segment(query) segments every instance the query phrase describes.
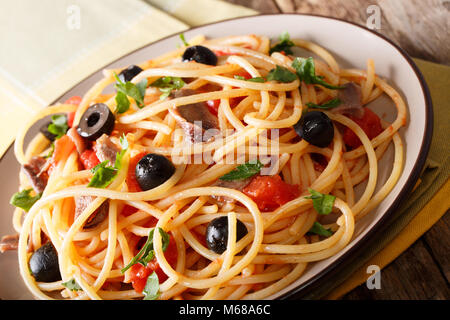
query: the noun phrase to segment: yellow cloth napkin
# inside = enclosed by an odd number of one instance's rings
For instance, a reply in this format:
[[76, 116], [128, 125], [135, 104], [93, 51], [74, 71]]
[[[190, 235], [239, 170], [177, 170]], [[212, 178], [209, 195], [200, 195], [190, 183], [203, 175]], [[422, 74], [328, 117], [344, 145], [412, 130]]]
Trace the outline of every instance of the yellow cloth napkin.
[[[2, 46], [0, 53], [0, 157], [13, 142], [18, 127], [33, 114], [53, 101], [68, 89], [93, 72], [131, 51], [155, 40], [197, 25], [235, 17], [257, 14], [254, 10], [216, 0], [58, 0], [0, 1], [0, 12], [5, 13], [0, 21], [0, 42]], [[429, 165], [421, 178], [422, 182], [412, 194], [410, 199], [398, 213], [403, 213], [383, 235], [382, 241], [368, 249], [351, 268], [346, 267], [333, 283], [312, 294], [310, 298], [338, 298], [366, 280], [365, 265], [376, 264], [383, 267], [393, 260], [438, 220], [449, 206], [449, 182], [436, 193], [447, 180], [449, 171], [448, 148], [444, 152], [430, 153]], [[449, 102], [448, 89], [450, 73], [449, 68], [416, 60], [430, 87], [435, 105], [440, 110], [435, 122], [440, 138], [448, 131], [448, 112], [443, 109]], [[26, 15], [26, 19], [17, 19]]]

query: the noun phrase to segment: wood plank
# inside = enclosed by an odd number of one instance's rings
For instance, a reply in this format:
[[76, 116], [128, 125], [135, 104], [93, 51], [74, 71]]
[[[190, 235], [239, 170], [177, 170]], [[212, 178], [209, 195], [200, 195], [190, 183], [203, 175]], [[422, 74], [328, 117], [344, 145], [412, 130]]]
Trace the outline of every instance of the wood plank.
[[448, 286], [450, 282], [450, 217], [450, 211], [447, 211], [445, 215], [424, 235], [424, 241], [428, 248], [434, 260], [438, 266], [441, 272], [447, 281]]
[[270, 0], [228, 0], [225, 2], [229, 2], [234, 4], [241, 5], [246, 7], [251, 8], [261, 13], [280, 13], [280, 11], [274, 1]]
[[442, 275], [429, 252], [423, 240], [419, 239], [393, 262], [381, 271], [381, 289], [377, 289], [369, 290], [365, 283], [355, 289], [342, 298], [345, 300], [377, 299], [375, 300], [390, 299], [434, 300], [446, 300], [450, 299], [450, 293], [446, 279]]
[[[378, 5], [381, 10], [381, 28], [377, 31], [386, 36], [402, 47], [412, 56], [440, 63], [450, 64], [450, 36], [449, 1], [435, 0], [417, 0], [401, 1], [379, 0], [274, 0], [282, 12], [290, 13], [294, 12], [319, 14], [338, 18], [357, 23], [365, 26], [368, 18], [372, 13], [367, 13], [367, 8], [371, 5]], [[259, 6], [272, 1], [263, 0]], [[249, 1], [247, 6], [251, 6], [254, 1]]]

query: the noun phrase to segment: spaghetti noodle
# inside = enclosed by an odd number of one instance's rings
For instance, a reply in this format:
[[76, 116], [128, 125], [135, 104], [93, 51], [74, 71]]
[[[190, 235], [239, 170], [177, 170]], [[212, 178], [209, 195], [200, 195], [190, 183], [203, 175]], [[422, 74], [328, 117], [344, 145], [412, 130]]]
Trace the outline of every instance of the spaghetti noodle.
[[[368, 59], [367, 70], [341, 69], [332, 55], [319, 45], [305, 40], [284, 38], [287, 50], [272, 50], [268, 37], [249, 35], [210, 39], [200, 36], [191, 39], [189, 46], [205, 46], [218, 58], [215, 65], [183, 60], [186, 45], [164, 55], [141, 63], [137, 74], [125, 82], [116, 76], [123, 70], [104, 70], [104, 76], [77, 102], [60, 103], [42, 110], [17, 135], [14, 154], [24, 167], [36, 156], [49, 155], [53, 147], [41, 133], [34, 137], [24, 153], [24, 138], [30, 127], [39, 120], [51, 115], [70, 114], [74, 120], [54, 143], [54, 151], [38, 174], [47, 173], [48, 177], [42, 194], [28, 190], [29, 197], [39, 197], [27, 211], [22, 207], [15, 210], [12, 224], [19, 234], [18, 253], [21, 276], [32, 294], [40, 299], [62, 298], [68, 299], [262, 299], [275, 294], [299, 278], [309, 263], [329, 258], [345, 248], [352, 238], [356, 222], [378, 205], [396, 184], [403, 167], [403, 144], [398, 131], [406, 122], [406, 106], [401, 97], [387, 82], [376, 75], [373, 60]], [[334, 99], [342, 104], [339, 94], [350, 83], [360, 87], [362, 108], [385, 92], [397, 107], [397, 117], [393, 123], [380, 122], [381, 129], [373, 136], [363, 118], [352, 115], [353, 109], [325, 108]], [[87, 142], [73, 131], [81, 126], [85, 113], [95, 104], [105, 104], [114, 116], [114, 128], [103, 141]], [[132, 179], [139, 159], [149, 153], [163, 156], [173, 164], [173, 172], [157, 186], [144, 190]], [[308, 113], [319, 111], [333, 121], [331, 140], [324, 148], [299, 138], [296, 126]], [[61, 281], [38, 282], [29, 270], [29, 258], [48, 241], [56, 250]], [[222, 254], [212, 250], [205, 241], [210, 223], [219, 217], [227, 217], [226, 249]], [[189, 132], [205, 133], [205, 128], [188, 119], [183, 111], [199, 104], [209, 107], [210, 114], [201, 116], [214, 122], [215, 135], [208, 138], [189, 137]], [[392, 173], [382, 187], [375, 191], [378, 179], [378, 161], [391, 143], [395, 149]], [[311, 80], [295, 66], [295, 47], [301, 47], [314, 53], [318, 58], [298, 62], [315, 64]], [[118, 152], [107, 166], [98, 158], [91, 167], [82, 154], [87, 150], [99, 157], [99, 150], [109, 143]], [[97, 170], [112, 172], [112, 179], [103, 187], [93, 182]], [[33, 188], [31, 179], [23, 171], [20, 176], [20, 191]], [[237, 180], [245, 186], [235, 186], [232, 175], [252, 170], [256, 172]], [[358, 198], [354, 188], [364, 181], [368, 182]], [[320, 202], [328, 201], [328, 213], [320, 212]], [[247, 230], [240, 238], [237, 232], [241, 221]], [[358, 145], [349, 147], [351, 135]], [[271, 194], [270, 184], [281, 192]], [[80, 210], [79, 199], [87, 200]], [[107, 203], [102, 220], [99, 215]], [[116, 91], [108, 89], [115, 84]]]

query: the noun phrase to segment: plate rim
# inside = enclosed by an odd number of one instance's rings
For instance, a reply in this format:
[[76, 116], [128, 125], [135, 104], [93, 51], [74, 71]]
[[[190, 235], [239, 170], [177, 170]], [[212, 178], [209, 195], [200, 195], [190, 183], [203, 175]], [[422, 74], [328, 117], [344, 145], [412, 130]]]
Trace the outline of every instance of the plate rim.
[[[272, 16], [309, 16], [333, 20], [348, 24], [368, 32], [385, 41], [400, 53], [414, 72], [421, 86], [425, 104], [425, 123], [424, 138], [420, 149], [418, 158], [413, 167], [404, 185], [397, 196], [392, 202], [378, 222], [357, 242], [340, 257], [330, 265], [298, 286], [276, 298], [280, 300], [291, 299], [301, 299], [320, 287], [324, 282], [332, 277], [342, 270], [344, 262], [348, 262], [350, 257], [364, 250], [364, 245], [373, 240], [382, 230], [386, 223], [393, 215], [413, 188], [419, 178], [426, 161], [430, 149], [433, 132], [433, 117], [434, 115], [432, 101], [428, 86], [421, 72], [415, 63], [406, 51], [387, 37], [376, 31], [356, 23], [338, 18], [318, 14], [306, 13], [258, 13], [258, 14], [225, 19], [193, 27], [177, 32], [171, 34], [152, 42], [148, 43], [133, 50], [102, 66], [80, 80], [48, 105], [54, 104], [75, 87], [106, 67], [136, 52], [179, 34], [217, 24], [238, 20]], [[0, 158], [0, 163], [11, 150], [14, 145], [15, 139]], [[336, 286], [327, 291], [327, 293], [333, 290]]]

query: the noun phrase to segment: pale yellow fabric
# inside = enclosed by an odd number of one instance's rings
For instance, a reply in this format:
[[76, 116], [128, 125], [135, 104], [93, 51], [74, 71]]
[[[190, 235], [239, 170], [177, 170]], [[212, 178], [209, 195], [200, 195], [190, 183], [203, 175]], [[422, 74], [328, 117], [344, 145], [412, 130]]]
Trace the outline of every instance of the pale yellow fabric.
[[51, 103], [68, 89], [95, 71], [129, 52], [168, 35], [185, 30], [190, 27], [224, 19], [255, 14], [253, 10], [215, 0], [95, 0], [57, 0], [23, 0], [19, 1], [1, 1], [0, 40], [2, 47], [0, 54], [0, 157], [13, 142], [18, 127], [35, 112]]
[[[194, 26], [235, 17], [252, 15], [258, 13], [250, 9], [216, 0], [67, 0], [24, 0], [20, 1], [1, 1], [0, 40], [2, 47], [0, 51], [0, 157], [11, 144], [20, 125], [35, 112], [49, 104], [71, 87], [93, 72], [129, 52], [158, 39]], [[449, 181], [403, 230], [395, 239], [365, 264], [376, 264], [383, 267], [393, 260], [436, 222], [448, 206]], [[337, 298], [365, 281], [367, 277], [364, 266], [327, 297]]]

